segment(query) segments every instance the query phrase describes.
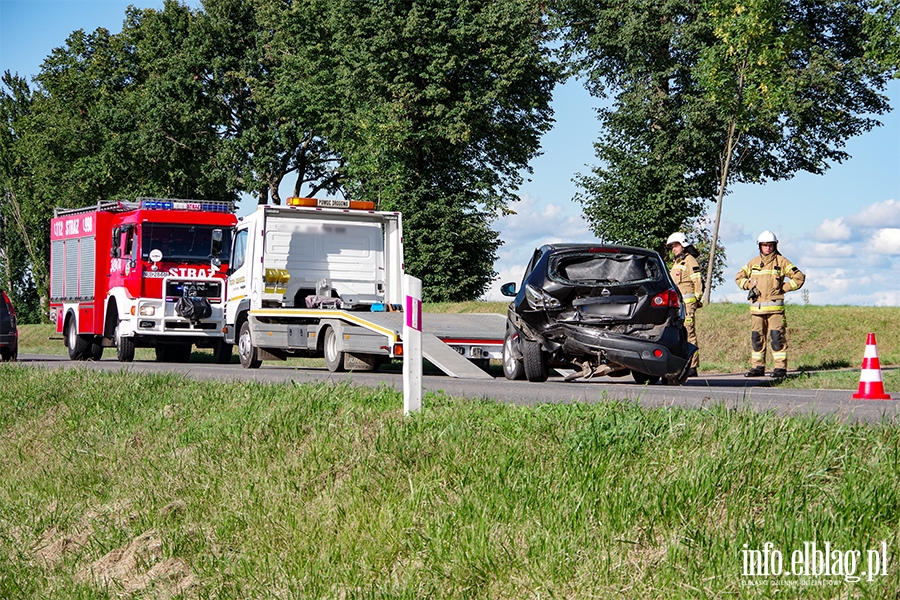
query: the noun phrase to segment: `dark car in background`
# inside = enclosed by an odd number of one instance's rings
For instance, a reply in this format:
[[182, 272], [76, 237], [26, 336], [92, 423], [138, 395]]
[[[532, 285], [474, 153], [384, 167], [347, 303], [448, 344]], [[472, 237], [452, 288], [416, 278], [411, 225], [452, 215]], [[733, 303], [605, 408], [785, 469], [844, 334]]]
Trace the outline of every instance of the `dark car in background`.
[[0, 290], [0, 360], [7, 361], [16, 360], [18, 351], [18, 334], [15, 310], [8, 296], [5, 291]]
[[521, 289], [517, 290], [514, 282], [501, 286], [502, 294], [516, 298], [509, 304], [506, 335], [503, 350], [503, 368], [507, 379], [526, 379], [536, 382], [546, 380], [552, 367], [575, 369], [566, 379], [630, 375], [639, 383], [655, 383], [661, 379], [669, 385], [684, 383], [695, 346], [687, 342], [683, 325], [684, 311], [680, 295], [659, 253], [648, 249], [626, 246], [593, 244], [549, 244], [536, 250], [527, 266]]

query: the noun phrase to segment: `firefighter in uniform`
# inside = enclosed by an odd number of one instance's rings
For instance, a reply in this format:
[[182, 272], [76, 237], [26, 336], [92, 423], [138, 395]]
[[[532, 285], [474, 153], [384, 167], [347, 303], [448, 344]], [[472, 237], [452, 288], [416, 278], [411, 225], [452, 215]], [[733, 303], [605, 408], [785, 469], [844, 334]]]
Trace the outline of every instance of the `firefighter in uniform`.
[[[700, 267], [696, 259], [698, 252], [693, 246], [687, 243], [686, 236], [679, 231], [670, 235], [667, 240], [666, 245], [673, 255], [673, 264], [670, 270], [670, 275], [681, 292], [685, 307], [685, 318], [684, 323], [688, 342], [696, 346], [698, 342], [696, 333], [695, 314], [696, 310], [702, 307], [703, 286]], [[691, 360], [688, 377], [696, 377], [699, 364], [699, 352], [695, 352]]]
[[805, 275], [790, 261], [778, 252], [777, 247], [778, 240], [774, 233], [767, 230], [760, 234], [757, 241], [761, 255], [750, 260], [736, 275], [735, 280], [739, 288], [748, 291], [748, 299], [751, 304], [751, 368], [744, 376], [749, 377], [759, 377], [765, 374], [767, 336], [772, 349], [774, 368], [771, 376], [777, 379], [785, 378], [787, 371], [787, 355], [786, 324], [784, 302], [784, 294], [801, 288], [805, 281]]

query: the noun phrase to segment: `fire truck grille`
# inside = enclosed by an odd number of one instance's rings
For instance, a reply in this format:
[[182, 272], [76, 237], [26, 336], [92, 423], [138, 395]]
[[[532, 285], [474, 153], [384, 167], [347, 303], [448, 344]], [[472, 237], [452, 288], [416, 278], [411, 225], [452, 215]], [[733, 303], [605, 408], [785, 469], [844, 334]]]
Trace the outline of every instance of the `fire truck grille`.
[[180, 298], [186, 295], [194, 297], [203, 297], [218, 300], [222, 297], [222, 286], [220, 282], [197, 281], [187, 281], [169, 280], [166, 285], [166, 295], [167, 299]]
[[185, 330], [189, 329], [200, 330], [212, 330], [216, 329], [216, 323], [201, 322], [196, 324], [192, 327], [190, 323], [185, 321], [167, 321], [165, 323], [165, 330]]

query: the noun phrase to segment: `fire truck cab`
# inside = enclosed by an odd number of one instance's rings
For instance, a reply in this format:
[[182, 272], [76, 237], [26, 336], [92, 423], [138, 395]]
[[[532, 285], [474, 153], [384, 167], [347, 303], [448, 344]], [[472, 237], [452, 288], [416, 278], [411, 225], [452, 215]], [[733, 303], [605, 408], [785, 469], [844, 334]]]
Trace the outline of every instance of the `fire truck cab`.
[[231, 231], [236, 222], [233, 203], [174, 199], [138, 198], [136, 202], [105, 202], [79, 209], [57, 209], [51, 223], [50, 318], [65, 341], [71, 360], [101, 359], [104, 347], [115, 347], [119, 361], [132, 362], [137, 347], [154, 347], [159, 361], [187, 362], [193, 347], [213, 348], [216, 362], [229, 363], [233, 348], [223, 340], [226, 265], [217, 257], [230, 255]]

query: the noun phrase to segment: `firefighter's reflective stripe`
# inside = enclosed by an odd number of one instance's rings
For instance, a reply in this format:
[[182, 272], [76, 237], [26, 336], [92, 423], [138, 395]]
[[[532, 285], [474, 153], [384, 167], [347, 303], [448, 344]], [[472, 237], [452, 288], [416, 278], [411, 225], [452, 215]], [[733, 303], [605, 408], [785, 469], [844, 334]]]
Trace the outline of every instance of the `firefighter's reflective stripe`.
[[787, 359], [787, 351], [772, 351], [773, 361], [778, 362], [778, 361], [785, 362]]
[[750, 305], [751, 313], [760, 314], [779, 312], [784, 312], [784, 300], [775, 300], [777, 301], [757, 302]]
[[687, 294], [683, 294], [683, 299], [685, 303], [693, 303], [697, 301], [697, 298], [695, 294], [691, 293]]
[[765, 355], [765, 351], [752, 351], [751, 354], [751, 360], [753, 364], [756, 364], [764, 361]]

